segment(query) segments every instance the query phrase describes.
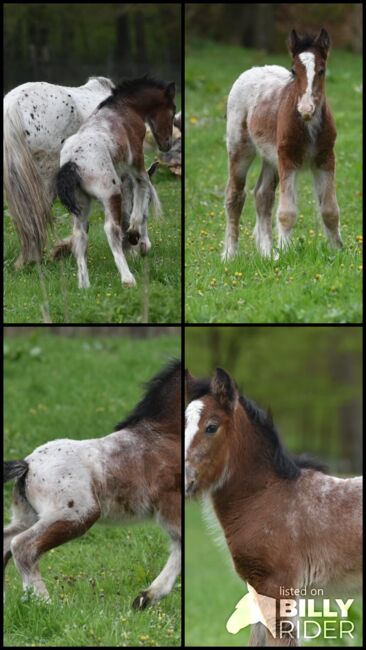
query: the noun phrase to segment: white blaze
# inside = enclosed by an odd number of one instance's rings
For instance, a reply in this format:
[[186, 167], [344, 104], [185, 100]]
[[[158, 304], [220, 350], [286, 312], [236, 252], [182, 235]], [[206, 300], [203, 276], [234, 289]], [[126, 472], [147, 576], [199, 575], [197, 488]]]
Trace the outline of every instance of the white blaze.
[[203, 402], [200, 400], [193, 400], [187, 407], [185, 413], [186, 418], [185, 437], [185, 457], [187, 457], [187, 453], [193, 439], [198, 430], [199, 422], [203, 408]]
[[306, 71], [307, 81], [307, 86], [306, 90], [304, 94], [300, 99], [298, 103], [298, 109], [300, 113], [308, 113], [313, 114], [315, 106], [312, 96], [312, 89], [315, 73], [315, 54], [308, 52], [304, 52], [299, 55], [299, 58], [304, 66]]

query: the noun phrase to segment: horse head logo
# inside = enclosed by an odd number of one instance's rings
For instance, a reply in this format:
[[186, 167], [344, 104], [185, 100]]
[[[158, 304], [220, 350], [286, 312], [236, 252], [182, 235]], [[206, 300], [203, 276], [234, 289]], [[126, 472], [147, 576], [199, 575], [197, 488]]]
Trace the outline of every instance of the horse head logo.
[[276, 621], [276, 599], [258, 594], [252, 586], [248, 584], [248, 592], [237, 604], [235, 610], [229, 618], [226, 625], [227, 631], [232, 634], [236, 634], [246, 626], [260, 622], [264, 624], [275, 639]]

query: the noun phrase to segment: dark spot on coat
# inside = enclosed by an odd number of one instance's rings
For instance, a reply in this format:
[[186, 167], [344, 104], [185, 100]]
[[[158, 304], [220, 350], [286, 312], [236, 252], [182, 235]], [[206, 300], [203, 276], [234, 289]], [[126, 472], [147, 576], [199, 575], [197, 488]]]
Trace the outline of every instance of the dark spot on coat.
[[35, 119], [33, 113], [30, 114], [30, 115], [32, 119]]
[[115, 184], [116, 184], [115, 180], [113, 179], [112, 178], [112, 183]]
[[74, 501], [72, 500], [68, 502], [68, 507], [72, 508], [74, 505]]
[[28, 136], [30, 135], [30, 132], [26, 130], [27, 131], [25, 131]]

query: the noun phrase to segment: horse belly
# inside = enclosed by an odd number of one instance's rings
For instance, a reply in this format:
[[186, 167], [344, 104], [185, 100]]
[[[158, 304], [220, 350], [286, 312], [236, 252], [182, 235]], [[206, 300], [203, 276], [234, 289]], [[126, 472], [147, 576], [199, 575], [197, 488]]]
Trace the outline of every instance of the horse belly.
[[254, 145], [259, 155], [276, 167], [278, 163], [277, 145], [276, 140], [276, 129], [277, 115], [268, 108], [264, 107], [264, 109], [258, 113], [254, 110], [248, 120], [248, 131], [250, 138]]

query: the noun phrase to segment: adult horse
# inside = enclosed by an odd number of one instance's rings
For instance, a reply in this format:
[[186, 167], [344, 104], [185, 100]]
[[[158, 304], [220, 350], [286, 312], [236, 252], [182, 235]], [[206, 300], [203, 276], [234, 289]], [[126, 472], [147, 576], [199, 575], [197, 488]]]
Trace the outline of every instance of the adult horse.
[[92, 77], [82, 87], [65, 87], [44, 82], [30, 82], [17, 87], [8, 93], [4, 99], [4, 184], [8, 206], [17, 230], [21, 246], [21, 252], [16, 262], [18, 268], [29, 262], [40, 261], [47, 234], [47, 227], [51, 225], [51, 208], [56, 196], [56, 187], [55, 180], [59, 165], [60, 152], [65, 139], [77, 131], [101, 101], [111, 94], [114, 85], [111, 80], [103, 77]]
[[272, 209], [274, 204], [276, 187], [280, 181], [280, 195], [277, 213], [277, 222], [280, 247], [287, 247], [296, 218], [296, 178], [300, 170], [309, 165], [313, 174], [316, 196], [327, 237], [334, 246], [340, 248], [342, 244], [339, 227], [339, 210], [335, 189], [335, 165], [334, 146], [336, 138], [336, 130], [333, 118], [325, 96], [325, 73], [330, 41], [327, 31], [323, 28], [317, 37], [305, 36], [300, 38], [293, 29], [289, 38], [289, 47], [292, 57], [292, 72], [280, 66], [255, 67], [245, 72], [236, 80], [229, 94], [227, 108], [227, 145], [229, 165], [229, 179], [227, 184], [225, 201], [227, 222], [223, 255], [223, 261], [231, 258], [238, 252], [239, 222], [246, 196], [245, 187], [247, 173], [257, 153], [262, 157], [262, 169], [255, 188], [256, 210], [257, 215], [254, 233], [258, 250], [264, 256], [270, 256], [272, 247]]
[[[330, 591], [336, 587], [340, 596], [345, 588], [359, 590], [362, 573], [362, 478], [341, 479], [325, 475], [320, 464], [315, 461], [291, 457], [282, 446], [270, 413], [265, 413], [246, 397], [240, 394], [235, 383], [228, 373], [218, 367], [211, 380], [197, 380], [188, 373], [186, 379], [188, 402], [186, 413], [185, 446], [185, 495], [207, 494], [212, 503], [215, 513], [223, 529], [236, 571], [248, 584], [249, 589], [259, 602], [273, 599], [277, 612], [269, 627], [272, 633], [260, 623], [253, 627], [250, 645], [272, 645], [283, 646], [298, 645], [296, 627], [289, 629], [279, 615], [279, 604], [284, 595], [299, 594], [296, 590], [316, 587]], [[268, 612], [262, 612], [265, 621]]]
[[181, 362], [174, 359], [147, 384], [146, 394], [130, 415], [118, 424], [114, 432], [104, 437], [85, 440], [61, 439], [46, 443], [36, 449], [22, 461], [5, 462], [4, 480], [17, 479], [13, 494], [12, 521], [4, 530], [4, 569], [12, 555], [23, 581], [23, 588], [42, 598], [48, 599], [49, 595], [38, 568], [38, 560], [43, 553], [83, 534], [98, 520], [128, 522], [153, 516], [171, 537], [171, 552], [164, 568], [150, 586], [136, 597], [133, 606], [140, 609], [170, 593], [180, 571], [181, 541]]

